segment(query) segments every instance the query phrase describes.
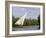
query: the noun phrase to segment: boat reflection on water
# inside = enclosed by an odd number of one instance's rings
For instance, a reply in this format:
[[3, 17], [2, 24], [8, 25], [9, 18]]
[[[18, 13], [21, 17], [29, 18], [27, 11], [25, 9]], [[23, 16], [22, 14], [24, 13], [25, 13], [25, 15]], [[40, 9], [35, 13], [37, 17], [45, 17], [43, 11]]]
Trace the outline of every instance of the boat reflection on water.
[[16, 25], [16, 27], [13, 27], [12, 30], [15, 31], [23, 31], [34, 30], [40, 30], [39, 25], [35, 25], [27, 26]]

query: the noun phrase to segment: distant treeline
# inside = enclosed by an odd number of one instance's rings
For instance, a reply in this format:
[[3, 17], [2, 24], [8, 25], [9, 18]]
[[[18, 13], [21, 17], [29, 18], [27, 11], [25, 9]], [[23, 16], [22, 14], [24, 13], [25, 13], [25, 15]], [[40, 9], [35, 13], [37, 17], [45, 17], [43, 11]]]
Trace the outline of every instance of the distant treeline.
[[39, 24], [38, 20], [34, 19], [30, 20], [32, 19], [25, 19], [24, 24], [24, 25], [28, 26], [29, 25], [39, 25]]
[[[40, 25], [40, 16], [39, 14], [38, 19], [25, 19], [24, 21], [24, 25], [22, 26], [27, 26], [36, 25]], [[13, 15], [12, 20], [12, 26], [15, 27], [16, 25], [15, 26], [16, 21], [20, 18], [15, 18]]]

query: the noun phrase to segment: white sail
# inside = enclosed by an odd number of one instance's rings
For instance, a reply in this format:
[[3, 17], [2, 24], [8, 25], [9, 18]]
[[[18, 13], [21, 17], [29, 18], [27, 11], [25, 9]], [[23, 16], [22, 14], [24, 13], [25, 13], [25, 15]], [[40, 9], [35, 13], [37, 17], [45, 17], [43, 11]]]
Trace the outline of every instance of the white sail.
[[24, 15], [24, 16], [21, 17], [15, 24], [19, 25], [23, 25], [25, 18], [27, 14], [26, 12]]

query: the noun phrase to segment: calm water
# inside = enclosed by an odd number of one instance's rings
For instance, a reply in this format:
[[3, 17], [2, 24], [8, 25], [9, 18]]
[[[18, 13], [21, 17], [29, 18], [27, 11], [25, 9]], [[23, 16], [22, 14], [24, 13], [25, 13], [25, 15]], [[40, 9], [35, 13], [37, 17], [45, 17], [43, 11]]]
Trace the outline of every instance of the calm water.
[[13, 31], [23, 31], [34, 30], [39, 30], [39, 25], [35, 25], [37, 26], [29, 26], [17, 27], [12, 28]]

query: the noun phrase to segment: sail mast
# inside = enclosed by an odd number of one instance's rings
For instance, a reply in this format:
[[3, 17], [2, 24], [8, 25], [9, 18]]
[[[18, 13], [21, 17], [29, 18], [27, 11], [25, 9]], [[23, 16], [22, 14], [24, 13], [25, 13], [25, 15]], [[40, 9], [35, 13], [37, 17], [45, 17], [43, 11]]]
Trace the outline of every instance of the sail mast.
[[24, 15], [25, 16], [23, 16], [14, 24], [19, 25], [23, 25], [25, 18], [27, 14], [26, 12]]

